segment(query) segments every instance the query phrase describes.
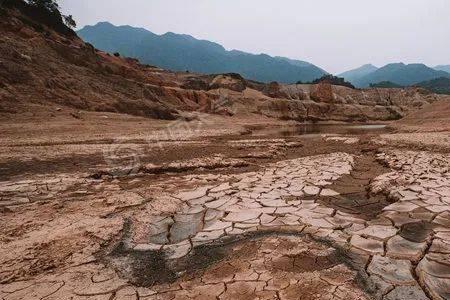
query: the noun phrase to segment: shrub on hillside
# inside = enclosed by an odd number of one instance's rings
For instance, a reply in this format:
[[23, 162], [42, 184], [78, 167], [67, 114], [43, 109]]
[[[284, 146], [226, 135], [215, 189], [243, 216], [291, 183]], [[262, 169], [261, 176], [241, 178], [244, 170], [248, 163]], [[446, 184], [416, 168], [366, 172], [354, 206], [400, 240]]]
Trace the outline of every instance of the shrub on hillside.
[[450, 95], [450, 79], [445, 77], [439, 77], [441, 78], [432, 79], [432, 80], [419, 83], [418, 83], [413, 86], [423, 88], [435, 93], [440, 94], [445, 94]]
[[[336, 85], [348, 87], [354, 89], [355, 89], [355, 85], [354, 87], [350, 82], [345, 81], [345, 79], [340, 77], [334, 76], [330, 74], [326, 74], [328, 75], [325, 75], [320, 78], [316, 79], [311, 82], [309, 82], [309, 84], [328, 83], [333, 84], [331, 85]], [[303, 82], [302, 81], [298, 81], [297, 84], [303, 84]]]
[[41, 23], [62, 34], [70, 36], [76, 35], [72, 28], [76, 28], [76, 23], [71, 15], [65, 15], [61, 14], [59, 6], [56, 0], [4, 0], [4, 7], [15, 8], [19, 10], [33, 21], [37, 23], [32, 26], [42, 32]]
[[312, 82], [313, 84], [324, 83], [328, 83], [334, 85], [344, 86], [350, 88], [355, 89], [355, 85], [354, 87], [350, 82], [345, 81], [345, 79], [340, 77], [334, 76], [330, 74], [326, 75], [325, 75], [318, 79], [316, 79]]
[[383, 82], [375, 83], [371, 83], [370, 86], [372, 88], [402, 88], [403, 86], [397, 84], [390, 81], [381, 81]]

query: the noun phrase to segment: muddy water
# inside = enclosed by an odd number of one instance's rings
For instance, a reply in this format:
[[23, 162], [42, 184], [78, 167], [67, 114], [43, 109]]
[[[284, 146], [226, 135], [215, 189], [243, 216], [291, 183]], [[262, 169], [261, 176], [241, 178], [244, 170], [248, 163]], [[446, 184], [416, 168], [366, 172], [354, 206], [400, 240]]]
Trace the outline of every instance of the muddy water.
[[269, 129], [255, 130], [252, 135], [257, 136], [273, 135], [277, 135], [285, 137], [290, 136], [308, 135], [327, 134], [345, 134], [352, 135], [375, 134], [386, 133], [390, 131], [386, 124], [381, 124], [300, 124], [290, 127], [275, 128]]

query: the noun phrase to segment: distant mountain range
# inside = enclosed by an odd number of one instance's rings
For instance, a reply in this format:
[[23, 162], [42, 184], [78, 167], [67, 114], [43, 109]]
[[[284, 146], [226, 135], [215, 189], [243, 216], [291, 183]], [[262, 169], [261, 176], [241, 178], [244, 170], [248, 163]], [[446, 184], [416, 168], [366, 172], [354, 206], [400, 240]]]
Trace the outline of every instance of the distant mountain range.
[[77, 32], [83, 40], [92, 44], [98, 49], [112, 53], [117, 52], [124, 56], [136, 58], [142, 63], [153, 65], [169, 70], [180, 71], [188, 71], [208, 74], [221, 73], [239, 73], [245, 78], [263, 82], [277, 81], [284, 83], [293, 83], [299, 81], [312, 81], [328, 73], [324, 70], [308, 62], [281, 57], [274, 57], [264, 54], [256, 55], [236, 50], [228, 51], [221, 45], [209, 41], [196, 39], [192, 36], [172, 33], [157, 35], [145, 29], [128, 26], [115, 26], [107, 22], [102, 22], [92, 26], [87, 26]]
[[389, 82], [401, 86], [408, 86], [438, 78], [450, 78], [450, 73], [443, 71], [447, 66], [440, 66], [442, 69], [431, 68], [423, 64], [415, 64], [393, 63], [380, 68], [370, 65], [365, 65], [357, 69], [345, 72], [337, 76], [343, 77], [357, 87], [363, 88], [368, 87], [372, 84], [377, 84], [381, 82]]
[[338, 77], [342, 77], [347, 81], [353, 84], [361, 78], [370, 74], [374, 72], [379, 69], [378, 68], [371, 64], [367, 64], [355, 69], [339, 74]]
[[434, 69], [437, 70], [444, 71], [448, 73], [450, 73], [450, 65], [437, 65], [439, 66], [435, 66]]

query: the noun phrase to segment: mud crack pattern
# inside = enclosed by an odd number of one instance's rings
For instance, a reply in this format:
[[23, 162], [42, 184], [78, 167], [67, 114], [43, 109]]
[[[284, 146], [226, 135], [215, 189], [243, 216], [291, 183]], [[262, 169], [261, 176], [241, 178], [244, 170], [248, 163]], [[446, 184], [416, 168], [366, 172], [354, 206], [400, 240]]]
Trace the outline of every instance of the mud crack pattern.
[[[171, 192], [170, 182], [165, 182], [166, 189], [159, 194], [162, 202], [178, 208], [155, 211], [155, 201], [146, 200], [146, 195], [139, 193], [122, 193], [124, 205], [122, 209], [105, 212], [101, 218], [88, 218], [81, 224], [74, 221], [71, 230], [79, 231], [101, 220], [104, 224], [101, 230], [90, 231], [100, 239], [90, 251], [86, 245], [79, 246], [84, 258], [71, 258], [74, 263], [56, 272], [44, 272], [32, 279], [15, 280], [8, 276], [8, 268], [2, 268], [3, 283], [0, 287], [2, 299], [291, 299], [450, 299], [450, 265], [448, 259], [450, 252], [450, 191], [449, 158], [442, 154], [422, 152], [387, 151], [376, 158], [393, 171], [370, 179], [369, 194], [385, 194], [387, 200], [377, 207], [378, 213], [369, 216], [342, 210], [321, 200], [325, 197], [342, 197], [338, 181], [345, 176], [355, 176], [360, 158], [344, 153], [336, 153], [282, 161], [268, 165], [259, 171], [239, 174], [179, 176], [175, 184], [186, 187], [182, 192]], [[15, 267], [12, 263], [17, 255], [12, 250], [11, 245], [2, 246], [3, 260], [14, 274]], [[108, 241], [109, 247], [101, 248], [102, 241]], [[24, 260], [21, 267], [30, 263]]]

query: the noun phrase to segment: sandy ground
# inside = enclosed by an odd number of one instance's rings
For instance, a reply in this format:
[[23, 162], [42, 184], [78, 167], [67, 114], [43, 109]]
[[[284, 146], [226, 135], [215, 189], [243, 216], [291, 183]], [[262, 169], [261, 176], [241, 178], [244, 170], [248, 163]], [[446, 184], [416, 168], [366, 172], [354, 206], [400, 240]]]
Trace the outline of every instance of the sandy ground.
[[437, 300], [450, 299], [450, 180], [449, 133], [376, 133], [352, 135], [321, 134], [295, 135], [286, 133], [294, 124], [260, 117], [241, 119], [216, 116], [199, 115], [192, 121], [157, 121], [116, 114], [83, 112], [72, 115], [73, 111], [57, 110], [44, 118], [37, 114], [18, 120], [0, 119], [1, 140], [0, 145], [0, 299], [338, 299]]

